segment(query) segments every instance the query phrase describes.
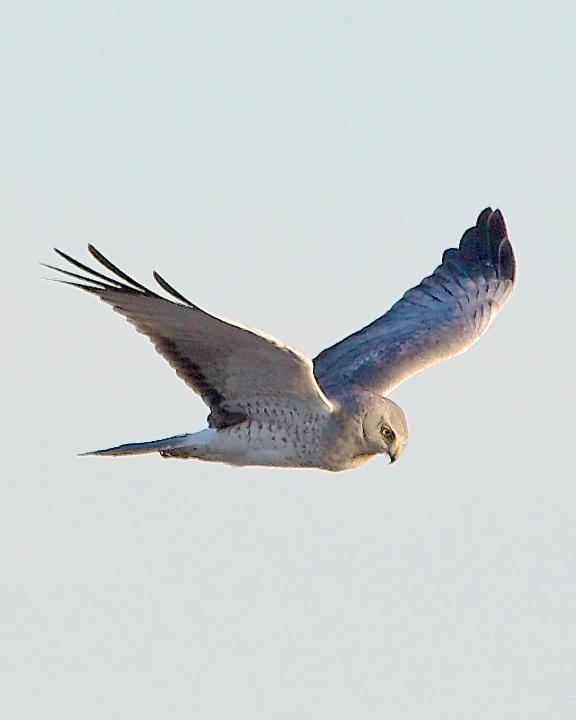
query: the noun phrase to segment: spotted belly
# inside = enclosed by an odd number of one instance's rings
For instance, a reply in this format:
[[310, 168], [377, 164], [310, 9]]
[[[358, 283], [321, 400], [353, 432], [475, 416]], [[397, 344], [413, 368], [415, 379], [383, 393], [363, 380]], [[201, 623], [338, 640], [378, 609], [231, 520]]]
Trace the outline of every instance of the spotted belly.
[[217, 432], [212, 448], [226, 456], [218, 459], [237, 465], [254, 465], [300, 467], [323, 467], [322, 437], [323, 425], [321, 418], [299, 419], [288, 422], [283, 418], [250, 419], [238, 425]]

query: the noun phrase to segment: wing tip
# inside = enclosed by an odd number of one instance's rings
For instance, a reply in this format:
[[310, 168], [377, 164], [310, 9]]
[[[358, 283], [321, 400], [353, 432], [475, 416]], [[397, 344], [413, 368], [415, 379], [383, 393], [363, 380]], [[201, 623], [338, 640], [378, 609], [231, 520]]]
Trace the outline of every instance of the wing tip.
[[491, 213], [489, 217], [489, 228], [490, 234], [497, 237], [502, 240], [507, 237], [507, 230], [504, 218], [501, 210], [497, 208], [493, 211]]
[[481, 231], [487, 232], [491, 240], [495, 240], [501, 242], [507, 238], [507, 230], [505, 221], [501, 210], [497, 208], [493, 210], [491, 207], [486, 207], [479, 215], [476, 222], [476, 228]]
[[179, 301], [192, 308], [197, 309], [195, 305], [178, 291], [163, 278], [157, 271], [153, 271], [153, 277], [160, 287], [166, 292], [173, 297]]
[[513, 249], [508, 237], [507, 229], [503, 214], [500, 209], [488, 207], [481, 211], [477, 218], [476, 225], [465, 232], [460, 245], [460, 252], [465, 261], [478, 259], [486, 261], [493, 265], [500, 279], [515, 281], [516, 273], [516, 263]]
[[[123, 283], [114, 277], [110, 277], [80, 262], [56, 247], [52, 248], [57, 255], [71, 264], [94, 277], [83, 276], [46, 263], [40, 263], [40, 265], [52, 270], [99, 287], [93, 287], [67, 282], [81, 288], [99, 292], [117, 290], [127, 293], [139, 293], [146, 296], [164, 299], [164, 298], [137, 281], [118, 268], [91, 243], [87, 243], [87, 247], [91, 256], [111, 273], [122, 279]], [[180, 302], [194, 309], [200, 309], [170, 284], [154, 270], [153, 277], [163, 290]]]
[[497, 259], [497, 265], [503, 278], [514, 282], [516, 277], [516, 262], [514, 252], [509, 239], [506, 225], [503, 214], [499, 209], [495, 209], [490, 215], [488, 219], [488, 233], [491, 246]]
[[490, 217], [493, 212], [492, 207], [488, 206], [481, 211], [478, 216], [476, 222], [476, 226], [479, 227], [486, 225]]

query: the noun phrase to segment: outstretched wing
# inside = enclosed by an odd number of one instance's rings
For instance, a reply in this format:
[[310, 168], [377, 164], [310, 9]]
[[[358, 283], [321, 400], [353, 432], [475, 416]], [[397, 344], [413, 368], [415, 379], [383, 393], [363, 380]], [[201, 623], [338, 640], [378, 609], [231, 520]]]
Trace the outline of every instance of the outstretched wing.
[[384, 315], [362, 329], [323, 351], [314, 360], [315, 375], [322, 388], [329, 396], [344, 393], [354, 385], [385, 394], [408, 378], [429, 366], [461, 353], [473, 345], [487, 329], [514, 289], [515, 261], [502, 214], [487, 208], [479, 215], [476, 226], [465, 231], [458, 249], [446, 249], [440, 266], [416, 287], [411, 289]]
[[279, 411], [313, 414], [330, 411], [332, 407], [314, 378], [311, 360], [299, 351], [274, 338], [213, 316], [194, 305], [155, 272], [154, 277], [162, 289], [179, 302], [173, 302], [150, 290], [120, 270], [90, 244], [90, 254], [115, 277], [110, 277], [89, 267], [58, 250], [58, 255], [91, 277], [47, 265], [51, 269], [72, 277], [74, 281], [60, 281], [80, 288], [96, 295], [123, 316], [141, 332], [150, 338], [158, 351], [190, 387], [199, 394], [210, 408], [209, 425], [216, 428], [228, 427], [244, 420], [247, 416], [266, 417]]

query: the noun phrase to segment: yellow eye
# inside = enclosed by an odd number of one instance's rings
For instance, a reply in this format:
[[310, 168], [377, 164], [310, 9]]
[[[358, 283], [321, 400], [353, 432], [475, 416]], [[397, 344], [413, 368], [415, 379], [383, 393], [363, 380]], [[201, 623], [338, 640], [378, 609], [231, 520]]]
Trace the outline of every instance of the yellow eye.
[[394, 436], [393, 432], [389, 427], [385, 425], [381, 427], [380, 432], [381, 436], [387, 440], [391, 440]]

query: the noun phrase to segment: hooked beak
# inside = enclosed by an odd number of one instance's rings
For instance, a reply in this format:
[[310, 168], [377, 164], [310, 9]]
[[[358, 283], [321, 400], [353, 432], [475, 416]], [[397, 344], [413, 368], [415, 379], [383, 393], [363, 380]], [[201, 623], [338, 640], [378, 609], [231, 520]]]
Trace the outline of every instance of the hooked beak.
[[387, 452], [389, 456], [390, 460], [390, 464], [395, 463], [398, 458], [403, 450], [404, 444], [400, 442], [394, 442], [394, 444], [389, 448]]

